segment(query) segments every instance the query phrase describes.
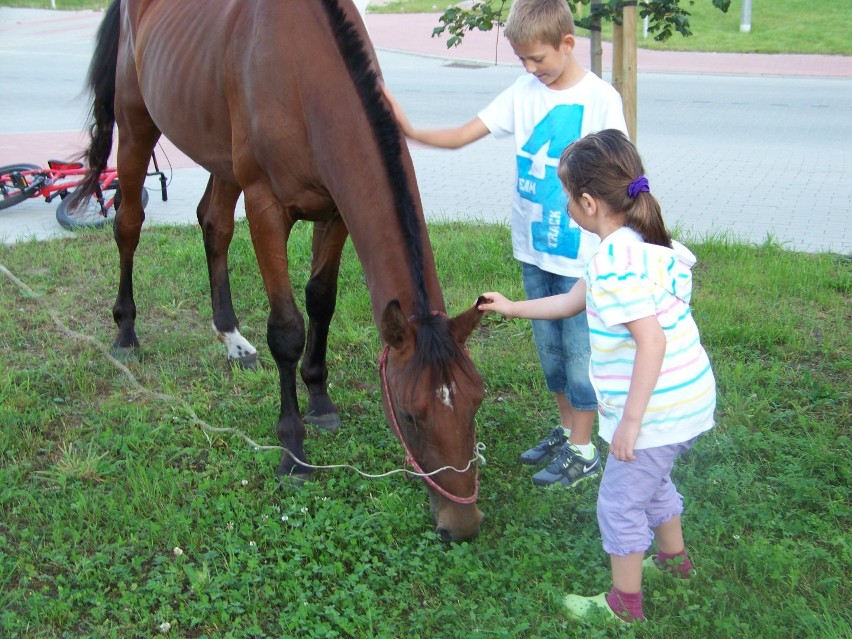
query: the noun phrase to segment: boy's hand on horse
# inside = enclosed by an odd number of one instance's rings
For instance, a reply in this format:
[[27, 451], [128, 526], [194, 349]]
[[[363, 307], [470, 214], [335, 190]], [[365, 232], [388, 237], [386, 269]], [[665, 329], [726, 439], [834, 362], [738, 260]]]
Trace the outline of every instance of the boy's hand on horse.
[[380, 84], [382, 91], [390, 106], [392, 114], [399, 124], [405, 135], [410, 137], [413, 130], [413, 128], [409, 120], [401, 106], [384, 83]]

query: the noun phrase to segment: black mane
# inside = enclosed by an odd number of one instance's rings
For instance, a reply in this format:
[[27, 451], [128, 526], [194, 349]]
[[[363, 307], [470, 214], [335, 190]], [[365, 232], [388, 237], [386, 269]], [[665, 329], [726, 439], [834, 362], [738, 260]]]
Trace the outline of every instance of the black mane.
[[470, 363], [450, 332], [446, 316], [433, 314], [423, 276], [424, 269], [421, 230], [415, 211], [414, 200], [407, 186], [407, 178], [401, 161], [403, 141], [400, 130], [386, 104], [379, 86], [379, 78], [371, 63], [371, 59], [353, 23], [348, 20], [337, 0], [323, 0], [338, 48], [362, 102], [368, 121], [378, 144], [391, 187], [395, 210], [406, 244], [416, 291], [417, 308], [414, 319], [421, 325], [417, 335], [417, 346], [410, 365], [419, 370], [430, 370], [435, 384], [443, 384], [452, 382], [451, 364], [456, 363], [466, 371]]
[[415, 212], [414, 199], [407, 186], [407, 177], [402, 165], [402, 138], [400, 130], [391, 113], [386, 106], [379, 84], [379, 78], [371, 63], [372, 59], [367, 50], [353, 23], [348, 20], [337, 0], [323, 0], [338, 48], [363, 105], [369, 123], [377, 142], [392, 192], [394, 207], [409, 255], [417, 296], [417, 315], [428, 316], [430, 309], [428, 295], [423, 277], [423, 257], [421, 231]]

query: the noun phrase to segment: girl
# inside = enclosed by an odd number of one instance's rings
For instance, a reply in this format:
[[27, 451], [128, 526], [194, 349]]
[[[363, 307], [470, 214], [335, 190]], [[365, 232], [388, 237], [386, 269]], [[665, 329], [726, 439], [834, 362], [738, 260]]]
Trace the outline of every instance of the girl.
[[592, 350], [590, 373], [599, 402], [599, 434], [611, 447], [599, 492], [597, 509], [604, 550], [610, 555], [613, 583], [610, 593], [589, 597], [570, 594], [564, 599], [568, 612], [582, 618], [597, 607], [624, 621], [644, 620], [641, 588], [644, 555], [655, 537], [659, 553], [644, 563], [686, 578], [693, 569], [686, 552], [681, 528], [682, 498], [670, 479], [674, 460], [690, 448], [698, 435], [714, 426], [715, 380], [689, 307], [694, 255], [670, 236], [663, 221], [659, 204], [651, 193], [637, 150], [622, 132], [610, 129], [583, 137], [565, 149], [557, 172], [569, 197], [568, 212], [580, 227], [599, 236], [602, 241], [578, 283], [566, 294], [514, 303], [497, 292], [485, 293], [479, 308], [512, 317], [543, 319], [571, 317], [586, 310]]

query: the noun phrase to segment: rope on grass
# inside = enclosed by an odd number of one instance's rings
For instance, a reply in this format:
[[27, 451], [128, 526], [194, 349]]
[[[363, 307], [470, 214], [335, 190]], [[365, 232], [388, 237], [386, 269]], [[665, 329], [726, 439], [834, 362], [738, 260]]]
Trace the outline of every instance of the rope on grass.
[[209, 443], [213, 443], [208, 433], [221, 434], [231, 434], [243, 440], [256, 452], [272, 450], [283, 451], [296, 463], [303, 467], [318, 470], [341, 469], [349, 469], [367, 478], [377, 479], [400, 473], [421, 477], [426, 477], [434, 475], [445, 470], [452, 470], [463, 473], [470, 469], [474, 463], [479, 462], [484, 465], [486, 461], [484, 455], [485, 445], [480, 442], [476, 444], [473, 457], [462, 470], [451, 466], [445, 466], [430, 472], [419, 472], [403, 468], [394, 469], [383, 473], [367, 473], [354, 466], [347, 464], [313, 465], [300, 460], [287, 448], [279, 445], [263, 445], [256, 442], [239, 429], [231, 427], [215, 427], [201, 419], [187, 401], [179, 397], [151, 390], [142, 385], [128, 368], [118, 359], [95, 337], [81, 333], [68, 328], [55, 311], [25, 283], [18, 278], [0, 262], [0, 271], [28, 297], [40, 303], [49, 314], [58, 331], [67, 337], [87, 343], [95, 348], [125, 376], [137, 393], [170, 404], [175, 404], [183, 408], [189, 417], [190, 423], [200, 427]]

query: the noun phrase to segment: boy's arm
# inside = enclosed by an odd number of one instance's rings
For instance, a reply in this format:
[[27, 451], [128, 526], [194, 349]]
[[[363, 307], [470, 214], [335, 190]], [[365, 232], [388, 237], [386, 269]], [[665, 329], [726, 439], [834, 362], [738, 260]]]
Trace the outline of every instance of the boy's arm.
[[402, 108], [387, 88], [383, 85], [384, 94], [390, 105], [394, 116], [399, 123], [404, 133], [407, 137], [430, 146], [453, 149], [462, 147], [486, 136], [490, 132], [483, 122], [477, 117], [463, 125], [456, 127], [437, 129], [415, 129], [412, 125]]
[[577, 315], [586, 309], [585, 295], [586, 291], [585, 280], [579, 279], [568, 293], [541, 298], [514, 302], [509, 300], [499, 293], [493, 292], [483, 293], [482, 296], [486, 301], [478, 305], [478, 309], [482, 311], [494, 311], [509, 317], [513, 317], [529, 319], [561, 319]]
[[405, 133], [410, 138], [427, 145], [440, 148], [455, 149], [463, 147], [488, 135], [489, 131], [480, 118], [476, 117], [470, 121], [458, 127], [439, 129], [411, 129]]
[[636, 343], [636, 352], [631, 379], [622, 419], [615, 432], [610, 447], [610, 452], [618, 461], [632, 461], [634, 457], [634, 446], [640, 432], [642, 420], [651, 396], [659, 378], [666, 350], [666, 340], [663, 329], [654, 315], [625, 323]]

